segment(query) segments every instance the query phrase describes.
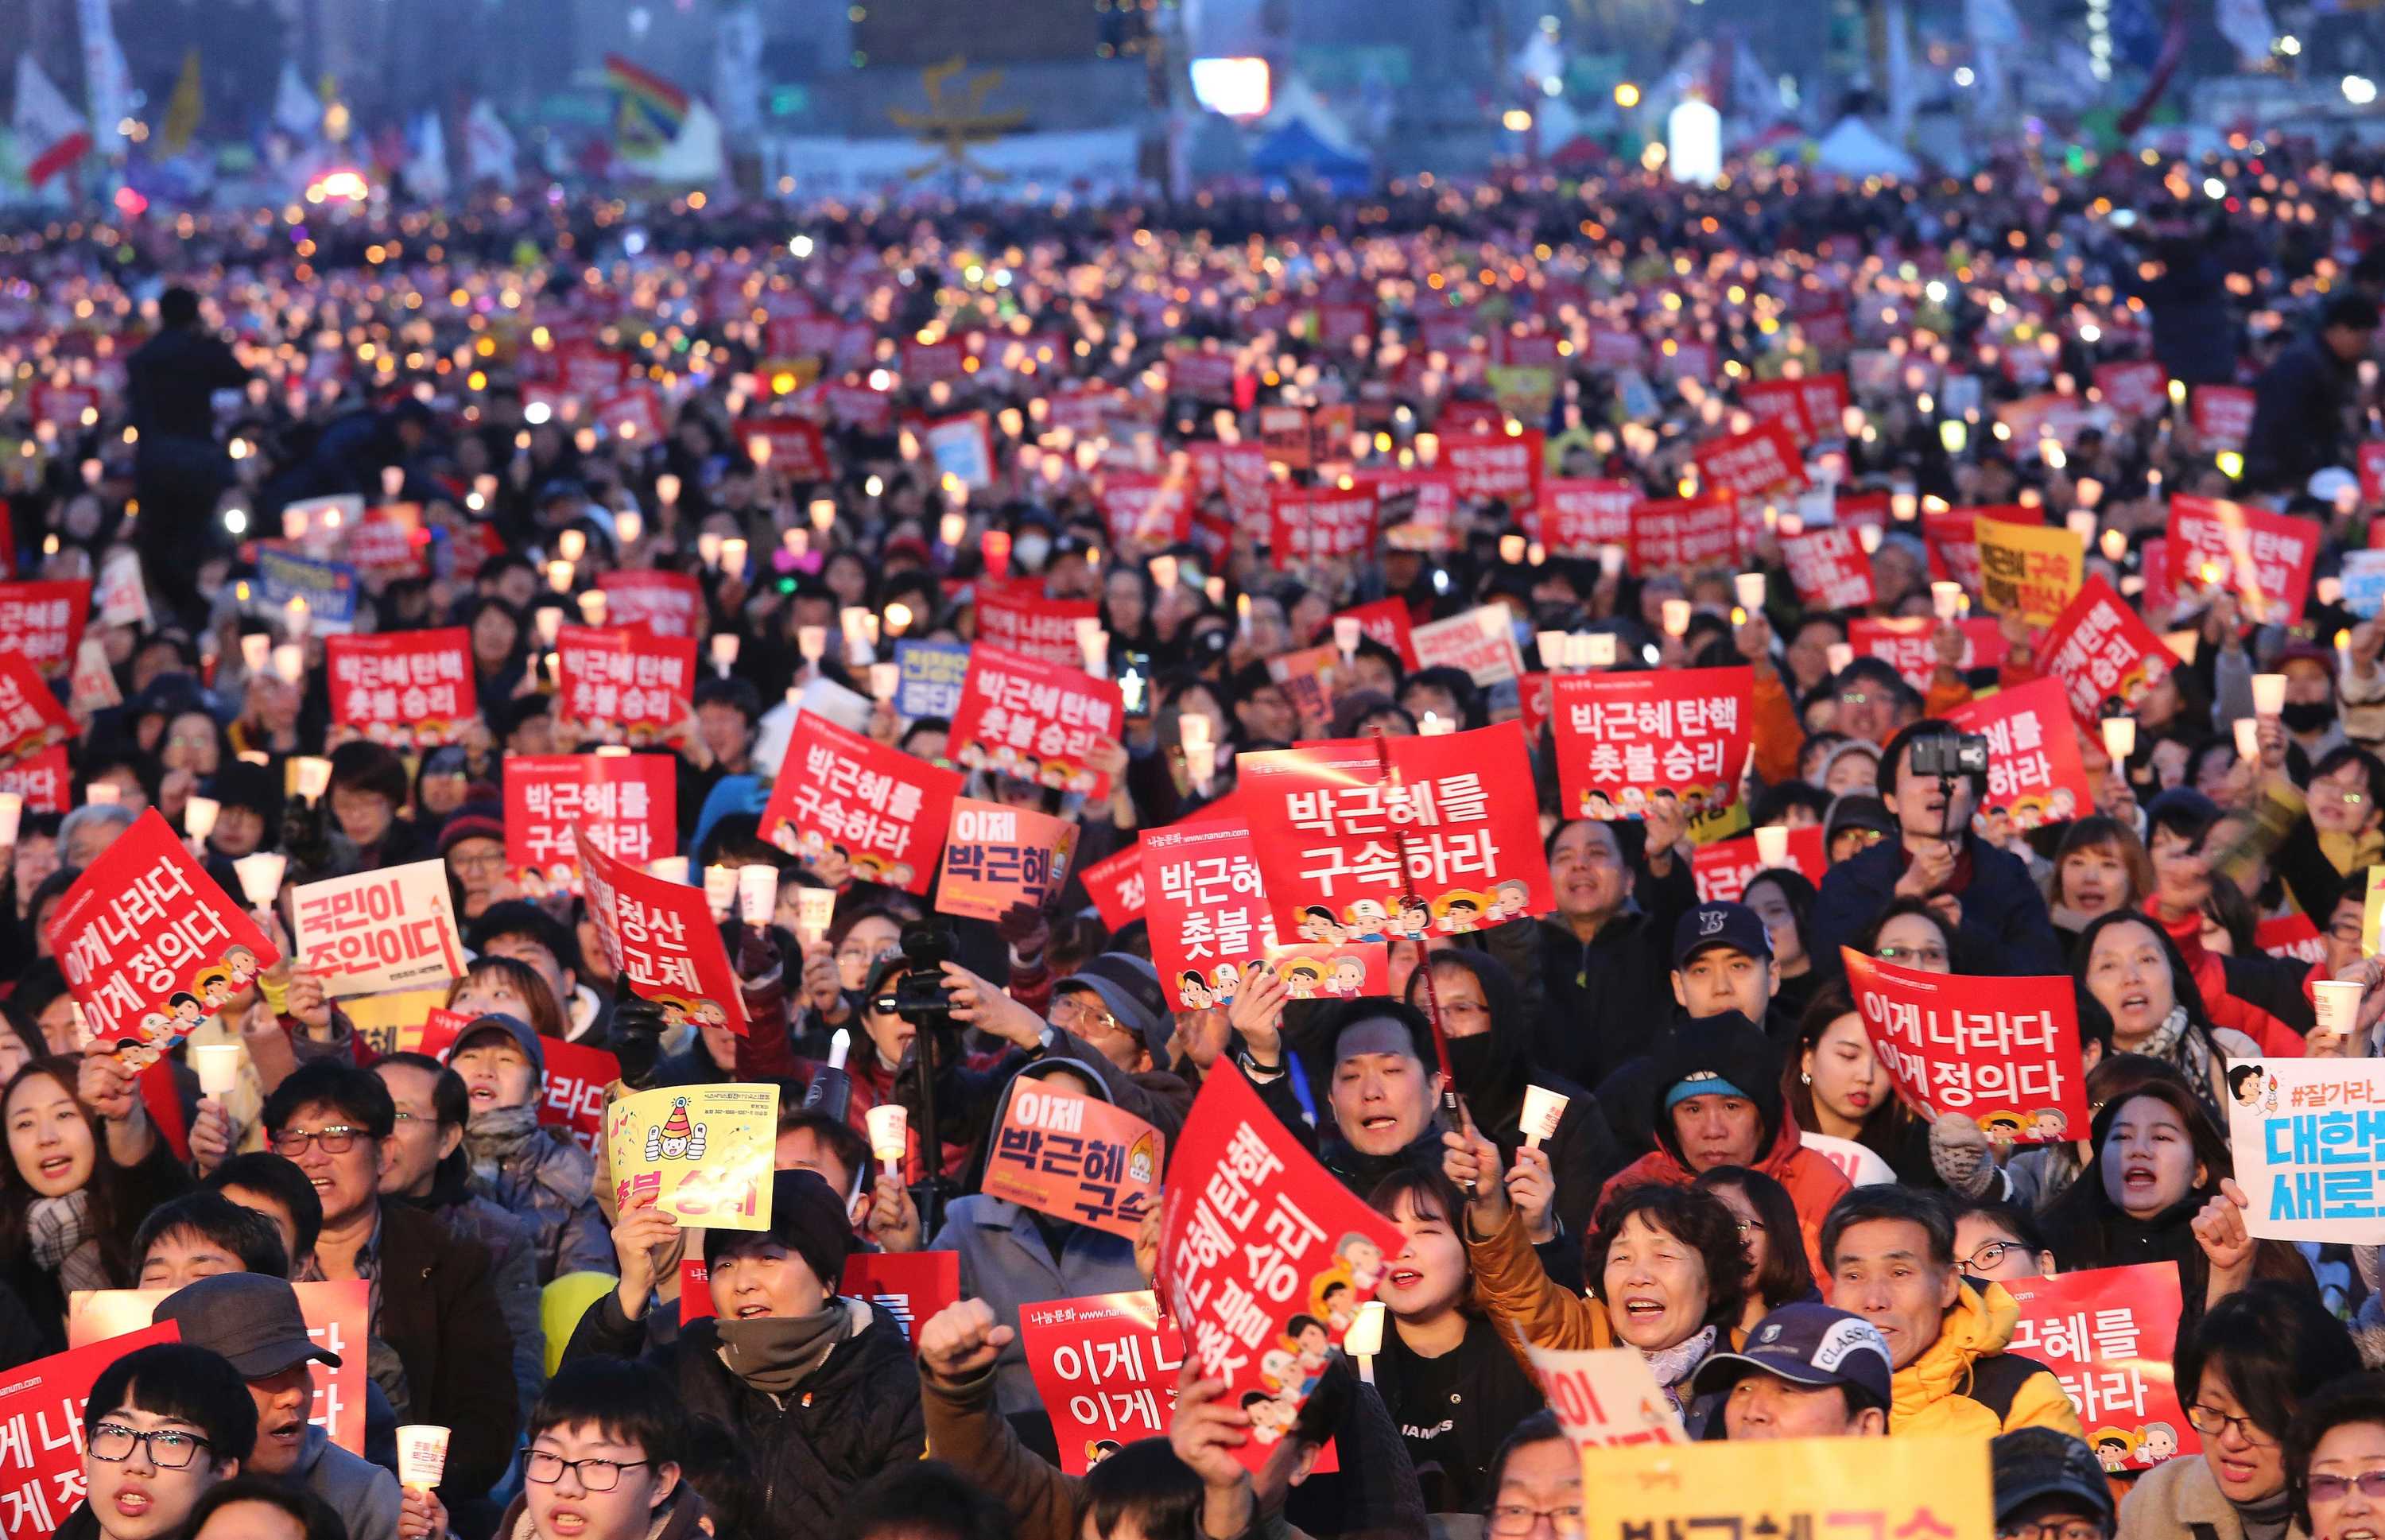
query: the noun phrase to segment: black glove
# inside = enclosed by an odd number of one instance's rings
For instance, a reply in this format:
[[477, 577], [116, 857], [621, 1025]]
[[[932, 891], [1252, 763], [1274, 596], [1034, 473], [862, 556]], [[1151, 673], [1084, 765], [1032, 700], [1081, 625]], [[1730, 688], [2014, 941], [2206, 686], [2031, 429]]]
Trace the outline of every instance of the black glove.
[[666, 1029], [661, 1007], [631, 994], [625, 983], [619, 990], [610, 1024], [611, 1049], [620, 1065], [622, 1081], [633, 1091], [652, 1088], [655, 1068], [661, 1055], [660, 1040]]

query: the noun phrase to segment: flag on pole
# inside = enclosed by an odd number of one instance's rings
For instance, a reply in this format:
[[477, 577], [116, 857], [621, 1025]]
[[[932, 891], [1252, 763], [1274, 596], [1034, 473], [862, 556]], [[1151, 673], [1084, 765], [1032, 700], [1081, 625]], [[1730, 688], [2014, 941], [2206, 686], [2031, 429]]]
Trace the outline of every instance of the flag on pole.
[[293, 63], [285, 60], [278, 79], [272, 115], [273, 125], [285, 134], [302, 141], [311, 141], [319, 134], [323, 112], [319, 102], [306, 87]]
[[615, 96], [617, 137], [623, 147], [650, 153], [668, 144], [678, 135], [687, 118], [690, 99], [681, 88], [616, 54], [606, 56], [606, 86]]
[[129, 70], [115, 33], [108, 0], [78, 0], [78, 17], [84, 61], [87, 97], [92, 131], [102, 148], [113, 148], [124, 137], [119, 126], [131, 116], [132, 89]]
[[436, 110], [427, 109], [418, 114], [411, 134], [411, 156], [404, 166], [407, 190], [418, 196], [436, 200], [446, 197], [450, 183], [443, 122]]
[[16, 75], [13, 131], [26, 162], [26, 180], [36, 187], [88, 153], [94, 144], [87, 124], [38, 67], [30, 53], [19, 55]]
[[200, 51], [194, 46], [188, 51], [169, 106], [160, 135], [160, 148], [168, 157], [181, 155], [189, 149], [202, 122], [204, 108]]
[[465, 123], [467, 177], [470, 182], [493, 181], [505, 185], [516, 181], [518, 147], [514, 135], [492, 106], [485, 101], [475, 102]]

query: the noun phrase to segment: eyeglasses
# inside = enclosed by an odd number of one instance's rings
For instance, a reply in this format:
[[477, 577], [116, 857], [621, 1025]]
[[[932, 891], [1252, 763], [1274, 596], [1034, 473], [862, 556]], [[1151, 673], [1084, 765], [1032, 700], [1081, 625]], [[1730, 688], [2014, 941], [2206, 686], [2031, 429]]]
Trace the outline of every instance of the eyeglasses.
[[2352, 1476], [2329, 1473], [2310, 1473], [2306, 1478], [2307, 1497], [2316, 1502], [2338, 1502], [2345, 1498], [2355, 1485], [2363, 1496], [2374, 1500], [2385, 1500], [2385, 1469], [2363, 1471]]
[[1933, 964], [1944, 966], [1949, 960], [1949, 953], [1943, 945], [1928, 945], [1917, 947], [1903, 947], [1892, 945], [1880, 945], [1876, 954], [1880, 959], [1917, 966]]
[[2358, 944], [2362, 939], [2362, 924], [2357, 921], [2348, 921], [2342, 924], [2330, 926], [2328, 933], [2332, 940], [2348, 945]]
[[2106, 1532], [2100, 1524], [2080, 1521], [2061, 1521], [1998, 1527], [1999, 1540], [2105, 1540]]
[[503, 853], [468, 855], [458, 852], [451, 852], [448, 858], [451, 866], [460, 870], [491, 870], [502, 868], [506, 862]]
[[2200, 1433], [2208, 1437], [2217, 1437], [2231, 1430], [2246, 1444], [2257, 1446], [2273, 1446], [2278, 1441], [2261, 1433], [2249, 1417], [2229, 1415], [2204, 1404], [2197, 1403], [2186, 1408], [2189, 1422]]
[[1984, 1274], [1987, 1271], [1999, 1265], [2007, 1253], [2029, 1249], [2017, 1241], [1999, 1240], [1984, 1244], [1964, 1259], [1966, 1270], [1975, 1274]]
[[1735, 1221], [1736, 1233], [1744, 1240], [1751, 1233], [1764, 1233], [1767, 1227], [1761, 1219], [1743, 1218]]
[[1531, 1534], [1539, 1521], [1545, 1518], [1559, 1534], [1579, 1534], [1583, 1533], [1583, 1509], [1577, 1504], [1549, 1509], [1541, 1509], [1520, 1504], [1502, 1504], [1490, 1510], [1488, 1531], [1493, 1534], [1522, 1535]]
[[212, 1446], [207, 1438], [178, 1430], [163, 1429], [142, 1432], [120, 1423], [103, 1421], [93, 1430], [89, 1442], [89, 1452], [94, 1459], [113, 1463], [129, 1459], [137, 1445], [145, 1446], [150, 1461], [159, 1470], [181, 1470], [191, 1466], [200, 1447]]
[[352, 1125], [336, 1124], [313, 1132], [297, 1129], [285, 1129], [273, 1134], [268, 1143], [273, 1153], [293, 1160], [302, 1156], [310, 1143], [317, 1144], [327, 1156], [343, 1154], [351, 1149], [357, 1135], [366, 1132]]
[[1105, 1033], [1118, 1032], [1123, 1030], [1113, 1015], [1093, 999], [1075, 994], [1060, 996], [1053, 1001], [1047, 1018], [1053, 1024], [1066, 1030], [1081, 1033], [1087, 1030]]
[[529, 1482], [545, 1485], [558, 1483], [567, 1470], [574, 1472], [585, 1491], [593, 1494], [609, 1492], [618, 1486], [621, 1471], [649, 1465], [648, 1460], [624, 1461], [591, 1458], [568, 1461], [548, 1451], [530, 1449], [523, 1454], [523, 1476]]

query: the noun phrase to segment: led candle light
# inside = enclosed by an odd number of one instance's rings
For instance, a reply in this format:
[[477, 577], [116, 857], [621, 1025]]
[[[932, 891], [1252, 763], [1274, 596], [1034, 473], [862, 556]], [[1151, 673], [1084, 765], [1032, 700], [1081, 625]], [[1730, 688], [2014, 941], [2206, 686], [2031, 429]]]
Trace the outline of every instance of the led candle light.
[[[0, 793], [0, 848], [9, 848], [15, 846], [20, 828], [23, 807], [23, 796], [16, 793]], [[193, 805], [207, 799], [194, 797], [189, 801]], [[209, 813], [208, 823], [212, 827], [213, 812]]]
[[2258, 762], [2260, 752], [2257, 720], [2252, 718], [2241, 718], [2235, 720], [2232, 725], [2238, 757], [2248, 762]]
[[587, 545], [585, 532], [577, 529], [568, 529], [558, 533], [556, 546], [558, 557], [567, 562], [577, 564], [584, 557]]
[[1752, 615], [1764, 609], [1767, 595], [1767, 580], [1765, 574], [1759, 571], [1738, 573], [1733, 581], [1738, 605]]
[[591, 589], [578, 595], [578, 604], [583, 623], [590, 626], [602, 626], [606, 619], [608, 605], [607, 595], [602, 591]]
[[[625, 546], [637, 545], [643, 534], [643, 518], [635, 509], [623, 509], [615, 514], [615, 527], [619, 542]], [[665, 477], [660, 480], [670, 481], [676, 488], [676, 478]], [[675, 501], [675, 496], [668, 501]]]
[[295, 686], [302, 682], [305, 670], [305, 650], [300, 645], [285, 643], [272, 648], [272, 670], [286, 683]]
[[2117, 529], [2106, 529], [2100, 538], [2101, 551], [2106, 560], [2116, 565], [2124, 560], [2129, 551], [2129, 540], [2126, 532]]
[[713, 635], [709, 640], [709, 656], [718, 674], [724, 679], [728, 677], [739, 655], [741, 639], [736, 633], [723, 632]]
[[1692, 605], [1688, 599], [1666, 599], [1662, 605], [1662, 624], [1667, 635], [1676, 638], [1683, 637], [1688, 628], [1692, 614]]
[[873, 698], [880, 702], [891, 702], [899, 691], [901, 671], [900, 665], [894, 662], [874, 662], [869, 669], [869, 682]]
[[1205, 714], [1196, 712], [1179, 718], [1179, 743], [1189, 750], [1195, 745], [1207, 746], [1213, 743], [1211, 720]]
[[1364, 1383], [1374, 1384], [1374, 1363], [1381, 1349], [1387, 1308], [1381, 1300], [1369, 1300], [1359, 1306], [1355, 1318], [1345, 1331], [1342, 1349], [1357, 1363], [1359, 1375]]
[[697, 536], [697, 548], [700, 560], [707, 569], [718, 570], [720, 564], [723, 543], [723, 537], [716, 533], [703, 532]]
[[272, 904], [278, 895], [287, 859], [280, 853], [259, 852], [241, 858], [234, 863], [235, 872], [243, 893], [252, 906], [261, 909]]
[[1617, 637], [1611, 632], [1595, 632], [1581, 639], [1582, 645], [1580, 654], [1583, 666], [1592, 668], [1609, 668], [1615, 665], [1617, 655]]
[[546, 572], [551, 590], [557, 595], [568, 595], [574, 585], [575, 569], [574, 562], [558, 557], [547, 562]]
[[[211, 833], [220, 812], [220, 803], [215, 798], [194, 795], [186, 799], [184, 816], [185, 833], [194, 842], [204, 843]], [[0, 794], [0, 828], [5, 828], [10, 837], [0, 841], [0, 845], [13, 845], [18, 811], [21, 809], [21, 798], [13, 794]]]
[[1965, 595], [1961, 583], [1938, 580], [1930, 584], [1935, 614], [1942, 620], [1951, 621], [1958, 618]]
[[739, 869], [718, 864], [706, 867], [704, 873], [704, 886], [707, 905], [716, 920], [726, 920], [739, 891]]
[[2280, 715], [2285, 701], [2287, 677], [2281, 673], [2254, 674], [2251, 682], [2256, 717], [2275, 719]]
[[1214, 779], [1217, 760], [1217, 746], [1213, 742], [1204, 741], [1197, 744], [1187, 743], [1182, 745], [1188, 776], [1197, 791], [1205, 795]]
[[721, 569], [725, 575], [742, 577], [746, 570], [749, 546], [748, 542], [743, 538], [728, 537], [721, 542]]
[[833, 1069], [842, 1070], [845, 1068], [849, 1055], [851, 1041], [851, 1033], [847, 1029], [840, 1028], [831, 1035], [828, 1061], [829, 1066]]
[[193, 1045], [190, 1050], [203, 1096], [219, 1102], [237, 1087], [243, 1049], [240, 1044]]
[[551, 606], [539, 607], [534, 613], [534, 625], [540, 640], [542, 650], [552, 649], [557, 641], [563, 620], [562, 611]]
[[310, 805], [318, 800], [327, 788], [331, 773], [331, 764], [328, 757], [309, 756], [297, 758], [295, 762], [296, 785], [300, 796]]
[[809, 519], [816, 532], [825, 536], [835, 523], [837, 512], [835, 502], [827, 498], [818, 498], [809, 505]]
[[1826, 649], [1826, 660], [1832, 674], [1843, 672], [1851, 664], [1854, 656], [1852, 645], [1845, 643], [1829, 644]]
[[2106, 754], [2116, 761], [2125, 761], [2133, 755], [2136, 746], [2137, 722], [2132, 717], [2118, 716], [2103, 719], [2100, 725]]
[[1787, 864], [1790, 830], [1784, 826], [1767, 825], [1754, 831], [1759, 863], [1763, 869], [1779, 868]]

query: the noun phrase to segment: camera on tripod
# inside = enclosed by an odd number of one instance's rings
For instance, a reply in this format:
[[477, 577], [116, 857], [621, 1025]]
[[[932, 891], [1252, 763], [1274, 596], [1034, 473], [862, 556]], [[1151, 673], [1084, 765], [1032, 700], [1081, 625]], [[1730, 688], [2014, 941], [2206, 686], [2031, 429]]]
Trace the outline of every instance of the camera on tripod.
[[899, 941], [906, 970], [895, 982], [894, 1012], [921, 1032], [936, 1032], [953, 1026], [949, 1014], [951, 1000], [945, 990], [942, 965], [953, 957], [955, 938], [948, 926], [921, 923], [905, 928]]

